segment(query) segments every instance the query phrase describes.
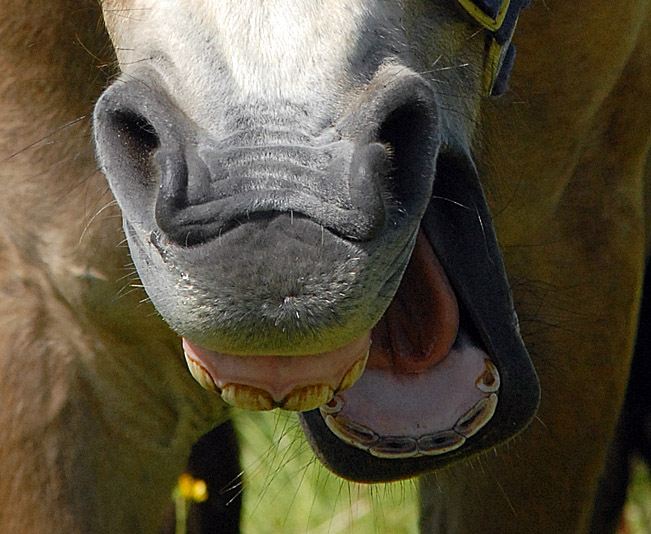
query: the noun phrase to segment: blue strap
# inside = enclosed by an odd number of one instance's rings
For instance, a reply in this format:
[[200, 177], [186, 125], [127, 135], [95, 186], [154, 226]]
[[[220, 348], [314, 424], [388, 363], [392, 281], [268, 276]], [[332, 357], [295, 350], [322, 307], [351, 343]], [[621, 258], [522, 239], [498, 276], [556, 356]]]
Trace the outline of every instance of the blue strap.
[[521, 11], [529, 6], [531, 0], [458, 0], [462, 7], [469, 13], [471, 17], [487, 30], [487, 53], [484, 77], [484, 91], [486, 95], [499, 96], [507, 90], [511, 71], [513, 66], [516, 52], [511, 42]]

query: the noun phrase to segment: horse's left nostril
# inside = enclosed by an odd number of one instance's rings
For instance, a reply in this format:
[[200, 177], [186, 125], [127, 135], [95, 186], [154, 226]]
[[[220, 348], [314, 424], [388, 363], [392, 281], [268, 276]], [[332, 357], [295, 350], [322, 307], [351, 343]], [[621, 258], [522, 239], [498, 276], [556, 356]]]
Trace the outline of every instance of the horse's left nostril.
[[431, 166], [434, 156], [433, 110], [421, 100], [415, 100], [406, 103], [389, 113], [380, 126], [378, 137], [379, 142], [385, 145], [391, 157], [393, 166], [390, 179], [387, 184], [390, 193], [402, 206], [407, 208], [412, 200], [420, 198], [428, 193], [423, 187], [430, 181], [414, 179], [426, 173], [425, 168]]
[[433, 87], [420, 75], [404, 65], [388, 64], [381, 67], [364, 90], [358, 94], [349, 111], [338, 124], [338, 130], [345, 136], [353, 138], [359, 143], [381, 145], [390, 158], [390, 168], [382, 185], [390, 204], [405, 214], [415, 215], [423, 211], [431, 192], [432, 182], [441, 136], [438, 112], [438, 99]]

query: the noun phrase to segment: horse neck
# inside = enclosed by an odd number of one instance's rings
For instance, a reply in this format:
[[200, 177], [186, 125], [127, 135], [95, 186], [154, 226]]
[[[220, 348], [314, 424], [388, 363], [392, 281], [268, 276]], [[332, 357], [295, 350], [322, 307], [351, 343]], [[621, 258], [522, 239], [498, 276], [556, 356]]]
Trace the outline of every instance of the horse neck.
[[4, 74], [0, 84], [0, 93], [4, 103], [18, 107], [20, 111], [38, 119], [41, 125], [46, 120], [73, 119], [87, 112], [107, 80], [101, 69], [106, 73], [106, 60], [111, 61], [110, 43], [103, 26], [100, 8], [97, 1], [89, 0], [32, 0], [26, 1], [0, 0], [0, 10], [3, 14], [0, 24], [0, 30], [3, 36], [3, 46], [0, 58]]
[[[97, 170], [90, 132], [90, 119], [94, 102], [106, 84], [112, 64], [112, 50], [102, 22], [100, 5], [95, 0], [0, 0], [0, 33], [4, 41], [0, 53], [0, 100], [2, 112], [0, 123], [0, 178], [4, 192], [0, 197], [0, 249], [14, 266], [16, 272], [35, 265], [40, 272], [45, 271], [57, 288], [67, 283], [60, 280], [64, 273], [87, 271], [91, 250], [101, 236], [114, 242], [120, 241], [118, 217], [110, 221], [96, 214], [111, 201], [105, 181]], [[123, 267], [125, 262], [123, 253], [118, 257], [97, 259], [103, 263]]]

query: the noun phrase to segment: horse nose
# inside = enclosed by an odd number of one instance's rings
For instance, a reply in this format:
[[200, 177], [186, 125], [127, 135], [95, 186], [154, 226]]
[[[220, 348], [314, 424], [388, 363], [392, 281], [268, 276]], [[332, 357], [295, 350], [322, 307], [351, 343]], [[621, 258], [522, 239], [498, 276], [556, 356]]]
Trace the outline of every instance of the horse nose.
[[160, 172], [160, 184], [155, 209], [156, 222], [161, 230], [175, 243], [185, 245], [206, 241], [252, 219], [283, 213], [308, 218], [337, 234], [356, 240], [372, 239], [382, 228], [385, 221], [385, 208], [382, 193], [382, 183], [392, 164], [385, 146], [377, 142], [359, 146], [354, 141], [343, 139], [331, 131], [309, 139], [301, 139], [292, 130], [276, 127], [265, 131], [264, 141], [242, 140], [241, 132], [234, 132], [225, 139], [205, 139], [185, 149], [183, 154], [161, 147], [155, 156]]
[[441, 145], [441, 127], [439, 123], [439, 104], [437, 95], [431, 85], [420, 75], [403, 64], [388, 64], [380, 67], [366, 87], [356, 95], [355, 99], [340, 120], [337, 127], [343, 136], [354, 138], [360, 143], [379, 143], [386, 147], [391, 156], [391, 166], [390, 177], [385, 184], [385, 195], [402, 213], [420, 218], [430, 198], [438, 153]]
[[200, 244], [252, 219], [286, 213], [310, 219], [336, 234], [352, 240], [371, 240], [379, 234], [387, 223], [387, 212], [396, 206], [405, 211], [427, 198], [428, 179], [432, 172], [437, 147], [436, 108], [431, 89], [422, 78], [404, 67], [383, 69], [373, 79], [327, 127], [307, 127], [301, 121], [310, 116], [310, 110], [296, 106], [295, 115], [275, 122], [245, 109], [230, 107], [227, 113], [243, 115], [242, 119], [225, 118], [224, 123], [237, 125], [218, 134], [199, 129], [155, 84], [131, 80], [118, 82], [107, 90], [96, 106], [94, 126], [98, 157], [119, 203], [131, 211], [149, 210], [159, 229], [170, 241], [183, 246]]

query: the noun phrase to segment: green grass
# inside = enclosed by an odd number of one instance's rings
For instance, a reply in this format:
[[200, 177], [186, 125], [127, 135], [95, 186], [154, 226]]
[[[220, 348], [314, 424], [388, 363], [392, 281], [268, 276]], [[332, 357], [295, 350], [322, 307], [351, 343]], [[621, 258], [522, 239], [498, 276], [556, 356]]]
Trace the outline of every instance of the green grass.
[[[243, 534], [335, 534], [344, 533], [367, 534], [417, 534], [418, 510], [416, 482], [409, 482], [386, 485], [359, 485], [346, 482], [328, 472], [315, 458], [304, 438], [295, 416], [280, 412], [268, 413], [240, 412], [236, 410], [234, 417], [240, 437], [244, 470], [244, 509], [242, 530]], [[624, 514], [623, 526], [617, 534], [651, 534], [651, 476], [643, 463], [635, 463], [632, 475], [632, 481]]]
[[414, 482], [379, 485], [361, 485], [346, 482], [328, 472], [315, 458], [303, 436], [295, 416], [282, 413], [237, 412], [234, 417], [240, 438], [244, 471], [244, 509], [242, 530], [244, 534], [337, 534], [342, 533], [373, 534], [417, 534], [418, 510], [416, 486]]
[[621, 529], [621, 534], [651, 534], [651, 477], [647, 467], [640, 462], [636, 462], [633, 467], [631, 485], [629, 489], [627, 503], [623, 512], [625, 527]]

